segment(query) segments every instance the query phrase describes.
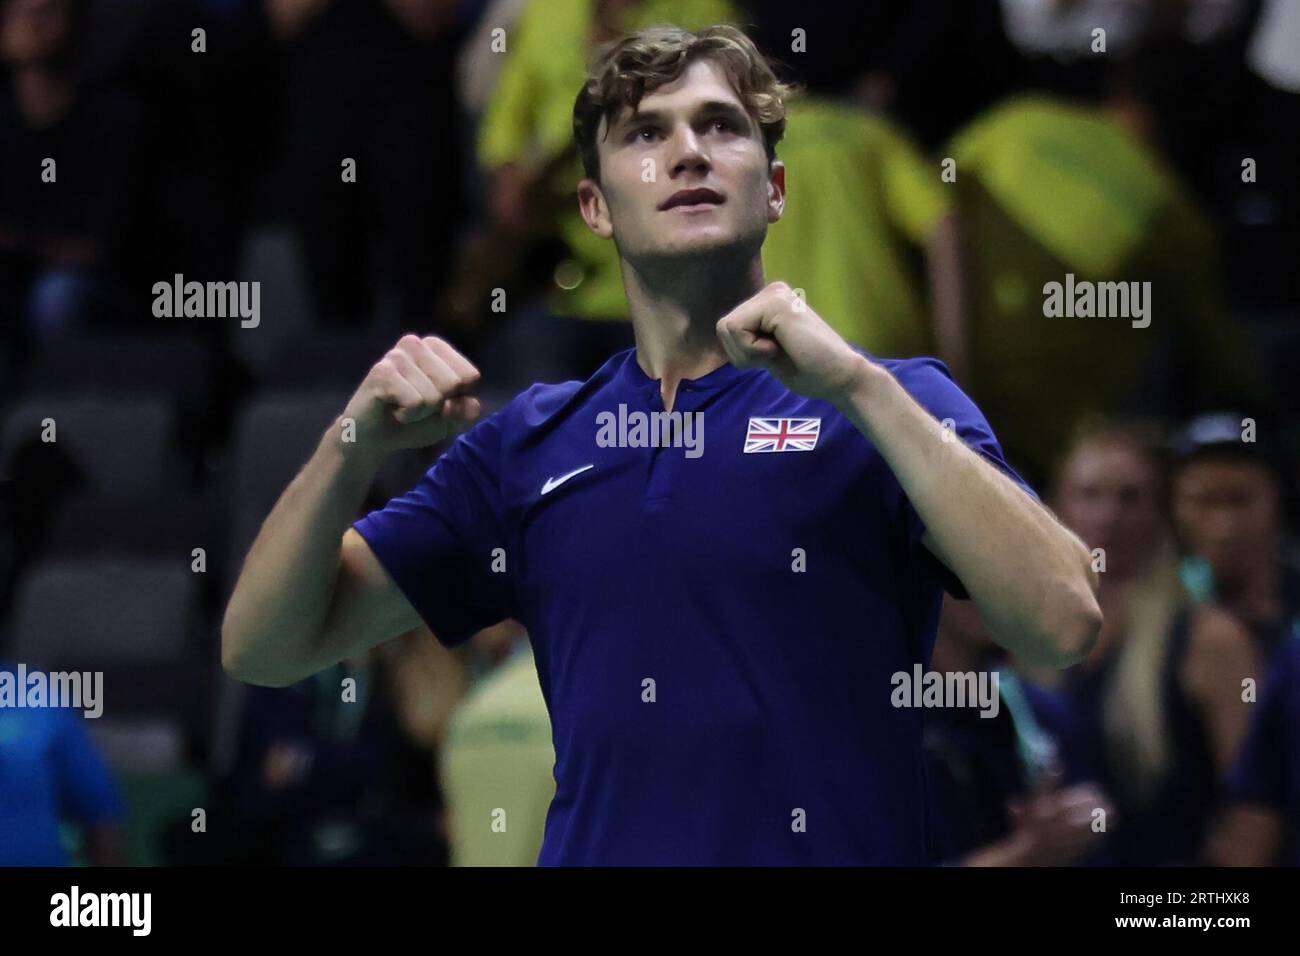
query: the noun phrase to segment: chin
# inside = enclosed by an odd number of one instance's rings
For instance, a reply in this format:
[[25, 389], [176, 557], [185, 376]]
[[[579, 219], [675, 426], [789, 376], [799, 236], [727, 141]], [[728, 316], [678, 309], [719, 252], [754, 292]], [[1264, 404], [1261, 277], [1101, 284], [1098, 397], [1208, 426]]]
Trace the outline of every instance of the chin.
[[675, 236], [664, 241], [653, 251], [657, 257], [679, 257], [720, 252], [730, 250], [739, 250], [747, 245], [745, 237], [716, 230], [698, 230], [690, 234]]

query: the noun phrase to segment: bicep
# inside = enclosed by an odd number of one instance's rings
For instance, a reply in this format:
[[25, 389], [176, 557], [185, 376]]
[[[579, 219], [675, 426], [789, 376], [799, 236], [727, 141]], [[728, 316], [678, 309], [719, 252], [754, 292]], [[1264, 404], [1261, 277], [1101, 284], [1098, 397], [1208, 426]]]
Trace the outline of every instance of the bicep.
[[420, 616], [374, 553], [367, 541], [352, 527], [343, 534], [338, 574], [322, 636], [322, 656], [329, 658], [325, 665], [362, 654], [373, 647], [418, 627], [421, 622]]

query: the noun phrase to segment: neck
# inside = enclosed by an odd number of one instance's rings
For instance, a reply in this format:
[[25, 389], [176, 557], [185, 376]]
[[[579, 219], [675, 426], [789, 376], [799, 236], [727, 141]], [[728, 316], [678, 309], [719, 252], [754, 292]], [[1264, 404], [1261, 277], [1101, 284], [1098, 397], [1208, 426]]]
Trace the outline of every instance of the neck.
[[75, 88], [70, 75], [63, 71], [40, 65], [30, 65], [16, 69], [13, 78], [15, 98], [23, 117], [32, 127], [41, 128], [53, 125], [65, 114], [73, 99]]
[[733, 308], [762, 289], [764, 282], [761, 252], [755, 251], [743, 255], [727, 254], [631, 261], [623, 259], [622, 272], [634, 329], [638, 363], [650, 378], [660, 379], [665, 408], [669, 410], [679, 381], [707, 375], [727, 362], [727, 356], [716, 335], [716, 322]]

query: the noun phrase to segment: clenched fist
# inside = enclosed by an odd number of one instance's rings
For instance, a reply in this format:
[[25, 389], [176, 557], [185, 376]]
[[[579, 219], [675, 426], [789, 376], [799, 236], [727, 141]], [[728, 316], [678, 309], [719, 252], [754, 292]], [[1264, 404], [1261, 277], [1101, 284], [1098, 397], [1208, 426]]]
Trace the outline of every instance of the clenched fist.
[[403, 449], [427, 447], [444, 439], [464, 423], [475, 421], [482, 410], [478, 399], [469, 394], [481, 377], [474, 365], [441, 338], [409, 334], [402, 337], [390, 351], [372, 367], [343, 412], [343, 419], [355, 422], [353, 440], [344, 444], [345, 451], [378, 463], [391, 452]]
[[867, 360], [857, 352], [784, 282], [778, 281], [769, 284], [721, 318], [716, 325], [716, 332], [732, 364], [739, 368], [765, 366], [791, 390], [808, 397], [840, 402], [853, 386]]

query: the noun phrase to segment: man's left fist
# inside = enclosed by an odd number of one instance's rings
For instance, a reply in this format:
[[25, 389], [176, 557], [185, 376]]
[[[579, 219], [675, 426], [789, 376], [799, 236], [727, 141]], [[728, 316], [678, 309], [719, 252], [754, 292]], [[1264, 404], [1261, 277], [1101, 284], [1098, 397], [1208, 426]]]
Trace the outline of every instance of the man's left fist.
[[732, 364], [739, 368], [765, 366], [790, 389], [808, 397], [827, 400], [838, 403], [845, 400], [869, 363], [866, 358], [854, 350], [784, 282], [776, 280], [718, 320], [716, 328], [718, 336]]

